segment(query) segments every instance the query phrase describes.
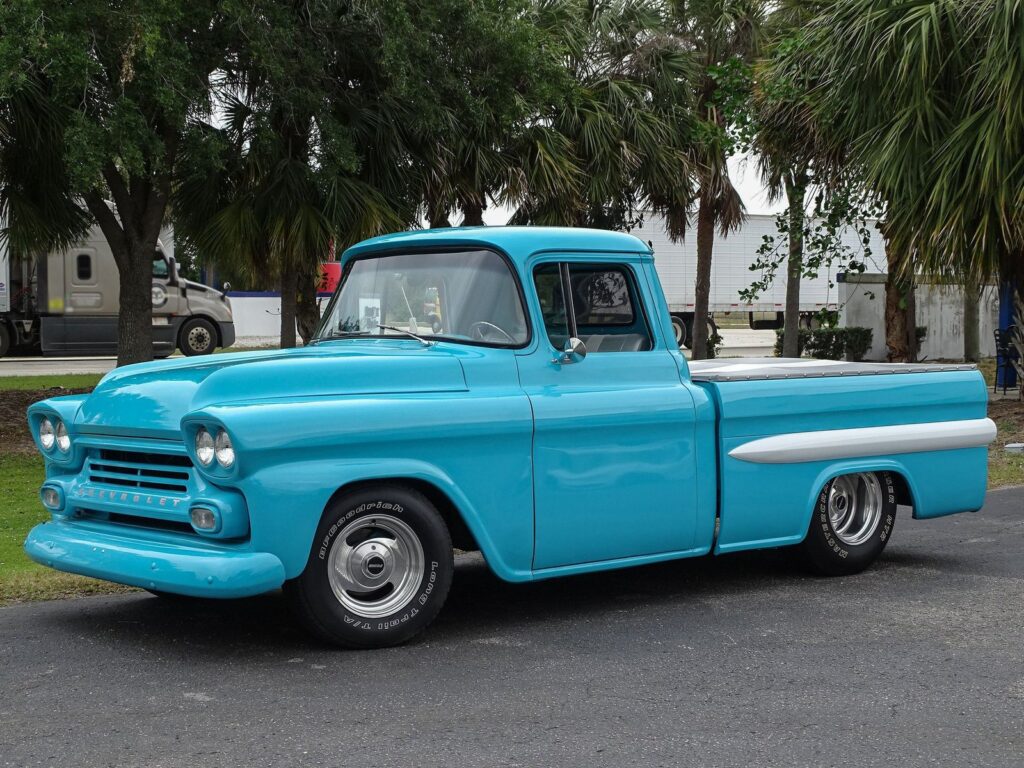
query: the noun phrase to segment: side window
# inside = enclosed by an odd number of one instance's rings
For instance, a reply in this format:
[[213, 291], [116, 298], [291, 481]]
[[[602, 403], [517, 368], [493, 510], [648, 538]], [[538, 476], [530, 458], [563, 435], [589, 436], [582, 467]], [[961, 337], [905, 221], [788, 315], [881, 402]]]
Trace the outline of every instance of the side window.
[[167, 261], [164, 258], [162, 253], [156, 252], [153, 262], [153, 277], [156, 278], [166, 279], [169, 275], [169, 270]]
[[652, 338], [645, 319], [632, 270], [626, 265], [569, 264], [543, 264], [534, 271], [534, 279], [549, 340], [556, 349], [562, 349], [567, 338], [574, 335], [583, 341], [589, 352], [624, 352], [647, 351], [653, 348]]
[[89, 282], [92, 278], [92, 264], [91, 255], [87, 253], [81, 253], [76, 256], [76, 278], [77, 282]]

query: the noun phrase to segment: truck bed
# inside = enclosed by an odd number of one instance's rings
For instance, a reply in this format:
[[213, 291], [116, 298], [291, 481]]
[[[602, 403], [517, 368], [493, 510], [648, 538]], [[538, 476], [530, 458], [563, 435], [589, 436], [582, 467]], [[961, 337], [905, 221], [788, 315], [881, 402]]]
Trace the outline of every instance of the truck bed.
[[836, 474], [885, 471], [898, 478], [901, 502], [913, 505], [917, 519], [980, 508], [984, 497], [987, 448], [996, 427], [986, 418], [987, 389], [980, 373], [972, 365], [888, 364], [776, 358], [742, 358], [691, 362], [691, 379], [716, 403], [720, 495], [719, 502], [720, 528], [716, 546], [718, 552], [798, 543], [804, 536], [819, 492]]
[[922, 364], [854, 362], [767, 357], [769, 358], [740, 358], [694, 361], [689, 363], [691, 377], [694, 381], [717, 382], [838, 377], [967, 371], [975, 370], [977, 366], [961, 364]]

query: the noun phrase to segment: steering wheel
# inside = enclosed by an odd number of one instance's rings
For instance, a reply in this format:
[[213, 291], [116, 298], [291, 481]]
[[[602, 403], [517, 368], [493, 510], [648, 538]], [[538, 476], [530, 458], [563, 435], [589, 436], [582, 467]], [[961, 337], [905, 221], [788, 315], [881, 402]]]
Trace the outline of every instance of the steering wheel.
[[469, 328], [469, 333], [472, 338], [481, 341], [485, 341], [489, 340], [485, 336], [484, 329], [493, 329], [501, 334], [511, 343], [515, 343], [515, 339], [503, 329], [493, 323], [486, 321], [476, 321]]

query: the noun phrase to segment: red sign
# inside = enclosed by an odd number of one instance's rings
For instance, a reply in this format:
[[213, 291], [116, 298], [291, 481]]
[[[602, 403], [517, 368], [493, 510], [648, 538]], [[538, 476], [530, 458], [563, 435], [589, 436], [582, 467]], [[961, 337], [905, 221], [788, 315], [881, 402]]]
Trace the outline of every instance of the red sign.
[[339, 262], [325, 262], [321, 264], [321, 275], [317, 287], [318, 293], [333, 293], [337, 286], [340, 279], [341, 270], [341, 266]]

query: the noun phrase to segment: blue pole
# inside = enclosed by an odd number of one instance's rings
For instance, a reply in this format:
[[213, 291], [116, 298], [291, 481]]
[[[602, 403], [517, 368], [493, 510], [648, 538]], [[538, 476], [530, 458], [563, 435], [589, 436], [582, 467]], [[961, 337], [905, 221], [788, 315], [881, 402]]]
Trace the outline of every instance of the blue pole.
[[[1010, 282], [1004, 282], [1000, 288], [999, 329], [1004, 330], [1014, 324], [1014, 285]], [[997, 359], [997, 387], [1016, 388], [1016, 370], [1000, 355]]]

